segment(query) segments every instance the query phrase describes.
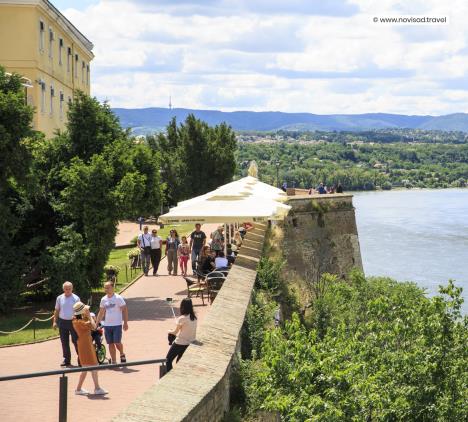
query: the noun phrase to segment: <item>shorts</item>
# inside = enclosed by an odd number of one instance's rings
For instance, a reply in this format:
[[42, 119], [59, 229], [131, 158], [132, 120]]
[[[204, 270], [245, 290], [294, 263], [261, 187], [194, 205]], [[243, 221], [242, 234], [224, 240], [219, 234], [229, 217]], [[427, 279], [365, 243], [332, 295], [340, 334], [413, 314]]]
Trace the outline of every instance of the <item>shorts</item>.
[[122, 337], [122, 327], [123, 326], [120, 325], [116, 326], [105, 326], [104, 329], [105, 337], [106, 341], [108, 344], [117, 343], [121, 343]]

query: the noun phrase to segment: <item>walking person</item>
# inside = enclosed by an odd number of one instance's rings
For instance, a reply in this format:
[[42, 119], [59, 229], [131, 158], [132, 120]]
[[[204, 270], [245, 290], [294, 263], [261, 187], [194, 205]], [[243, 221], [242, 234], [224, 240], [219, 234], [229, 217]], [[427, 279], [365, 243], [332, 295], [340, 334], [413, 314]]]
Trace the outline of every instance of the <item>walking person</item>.
[[189, 345], [196, 339], [197, 319], [193, 309], [192, 299], [185, 298], [181, 301], [180, 310], [180, 315], [176, 320], [176, 326], [174, 330], [169, 330], [169, 333], [175, 335], [176, 337], [169, 350], [166, 357], [167, 363], [166, 362], [168, 372], [173, 368], [172, 363], [177, 356], [177, 362], [178, 362]]
[[175, 277], [177, 274], [178, 263], [177, 260], [177, 255], [178, 249], [180, 242], [178, 234], [176, 230], [172, 229], [169, 235], [166, 240], [166, 246], [165, 253], [167, 257], [168, 273], [170, 276], [173, 270]]
[[[89, 307], [78, 301], [73, 305], [74, 317], [72, 322], [75, 330], [78, 335], [78, 354], [80, 361], [82, 367], [98, 365], [98, 363], [95, 349], [92, 343], [91, 331], [96, 329], [96, 324], [89, 311]], [[82, 388], [84, 382], [88, 373], [87, 371], [80, 373], [78, 384], [74, 394], [79, 395], [89, 395], [88, 391]], [[109, 393], [101, 387], [100, 388], [97, 371], [91, 371], [92, 378], [95, 386], [94, 393], [96, 395], [104, 395]]]
[[127, 332], [128, 328], [128, 310], [123, 297], [115, 293], [113, 285], [111, 282], [105, 282], [104, 287], [106, 294], [101, 300], [99, 313], [97, 317], [96, 324], [98, 324], [102, 321], [104, 321], [104, 330], [106, 341], [108, 344], [112, 363], [117, 363], [116, 358], [116, 349], [120, 352], [120, 362], [125, 364], [126, 360], [122, 342], [122, 329]]
[[62, 347], [63, 360], [61, 364], [62, 367], [71, 365], [70, 335], [75, 348], [78, 355], [77, 342], [77, 334], [73, 327], [72, 321], [74, 314], [73, 308], [74, 304], [80, 301], [80, 299], [77, 295], [73, 293], [73, 284], [67, 280], [63, 285], [63, 293], [57, 297], [53, 319], [53, 328], [56, 329], [58, 328]]
[[191, 251], [192, 269], [194, 273], [200, 260], [201, 252], [206, 243], [206, 239], [207, 237], [205, 233], [201, 230], [201, 226], [198, 222], [195, 226], [195, 231], [192, 232], [190, 236], [190, 244], [189, 246]]
[[187, 263], [189, 259], [190, 255], [190, 249], [186, 236], [182, 236], [181, 241], [181, 242], [178, 247], [178, 256], [181, 273], [184, 276], [188, 275], [187, 274]]
[[141, 263], [143, 271], [146, 277], [148, 274], [150, 265], [151, 257], [151, 236], [148, 231], [148, 226], [145, 226], [143, 232], [138, 236], [137, 240], [137, 244], [140, 249]]
[[153, 276], [157, 276], [157, 273], [161, 259], [161, 255], [162, 239], [158, 236], [157, 235], [157, 231], [158, 230], [154, 229], [152, 231], [150, 243], [151, 247], [150, 254], [151, 259], [151, 263], [153, 267]]

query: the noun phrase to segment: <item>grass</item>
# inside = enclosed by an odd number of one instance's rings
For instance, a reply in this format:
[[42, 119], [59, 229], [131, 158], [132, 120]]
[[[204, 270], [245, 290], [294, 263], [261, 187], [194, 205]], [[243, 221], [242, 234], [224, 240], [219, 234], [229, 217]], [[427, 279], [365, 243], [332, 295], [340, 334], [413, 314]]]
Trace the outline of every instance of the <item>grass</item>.
[[[0, 345], [5, 345], [31, 342], [35, 340], [40, 340], [49, 338], [58, 335], [58, 330], [54, 330], [52, 327], [52, 321], [42, 322], [36, 321], [23, 330], [17, 333], [6, 335], [0, 334]], [[35, 316], [38, 318], [43, 319], [50, 317], [51, 313], [47, 312], [36, 313], [37, 310], [25, 310], [23, 311], [15, 312], [16, 315], [0, 318], [0, 331], [13, 331], [19, 329]], [[34, 325], [35, 323], [35, 334], [36, 338], [34, 340]], [[52, 302], [48, 308], [49, 309], [53, 306]]]

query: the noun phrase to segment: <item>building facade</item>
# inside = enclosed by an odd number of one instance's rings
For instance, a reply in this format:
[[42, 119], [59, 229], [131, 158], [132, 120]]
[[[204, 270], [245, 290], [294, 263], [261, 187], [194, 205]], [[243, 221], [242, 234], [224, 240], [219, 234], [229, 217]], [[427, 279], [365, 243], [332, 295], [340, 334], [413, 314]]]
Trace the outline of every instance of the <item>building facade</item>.
[[30, 86], [26, 88], [27, 102], [35, 108], [33, 124], [34, 129], [44, 132], [50, 138], [57, 129], [65, 129], [68, 104], [72, 100], [75, 89], [90, 95], [90, 63], [94, 56], [92, 52], [93, 44], [47, 0], [0, 0], [0, 63], [9, 73], [17, 73], [30, 80]]

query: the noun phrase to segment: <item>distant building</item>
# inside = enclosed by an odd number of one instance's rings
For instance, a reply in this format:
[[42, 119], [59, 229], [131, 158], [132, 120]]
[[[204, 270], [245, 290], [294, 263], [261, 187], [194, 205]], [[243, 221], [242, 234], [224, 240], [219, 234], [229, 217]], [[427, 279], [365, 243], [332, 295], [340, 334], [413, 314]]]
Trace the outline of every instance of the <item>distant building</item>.
[[90, 63], [94, 56], [92, 52], [93, 44], [47, 0], [0, 0], [0, 64], [10, 73], [17, 73], [28, 79], [30, 86], [26, 88], [28, 104], [35, 107], [33, 123], [35, 129], [44, 132], [48, 138], [53, 135], [54, 131], [65, 127], [68, 102], [72, 100], [74, 90], [78, 89], [90, 95]]

